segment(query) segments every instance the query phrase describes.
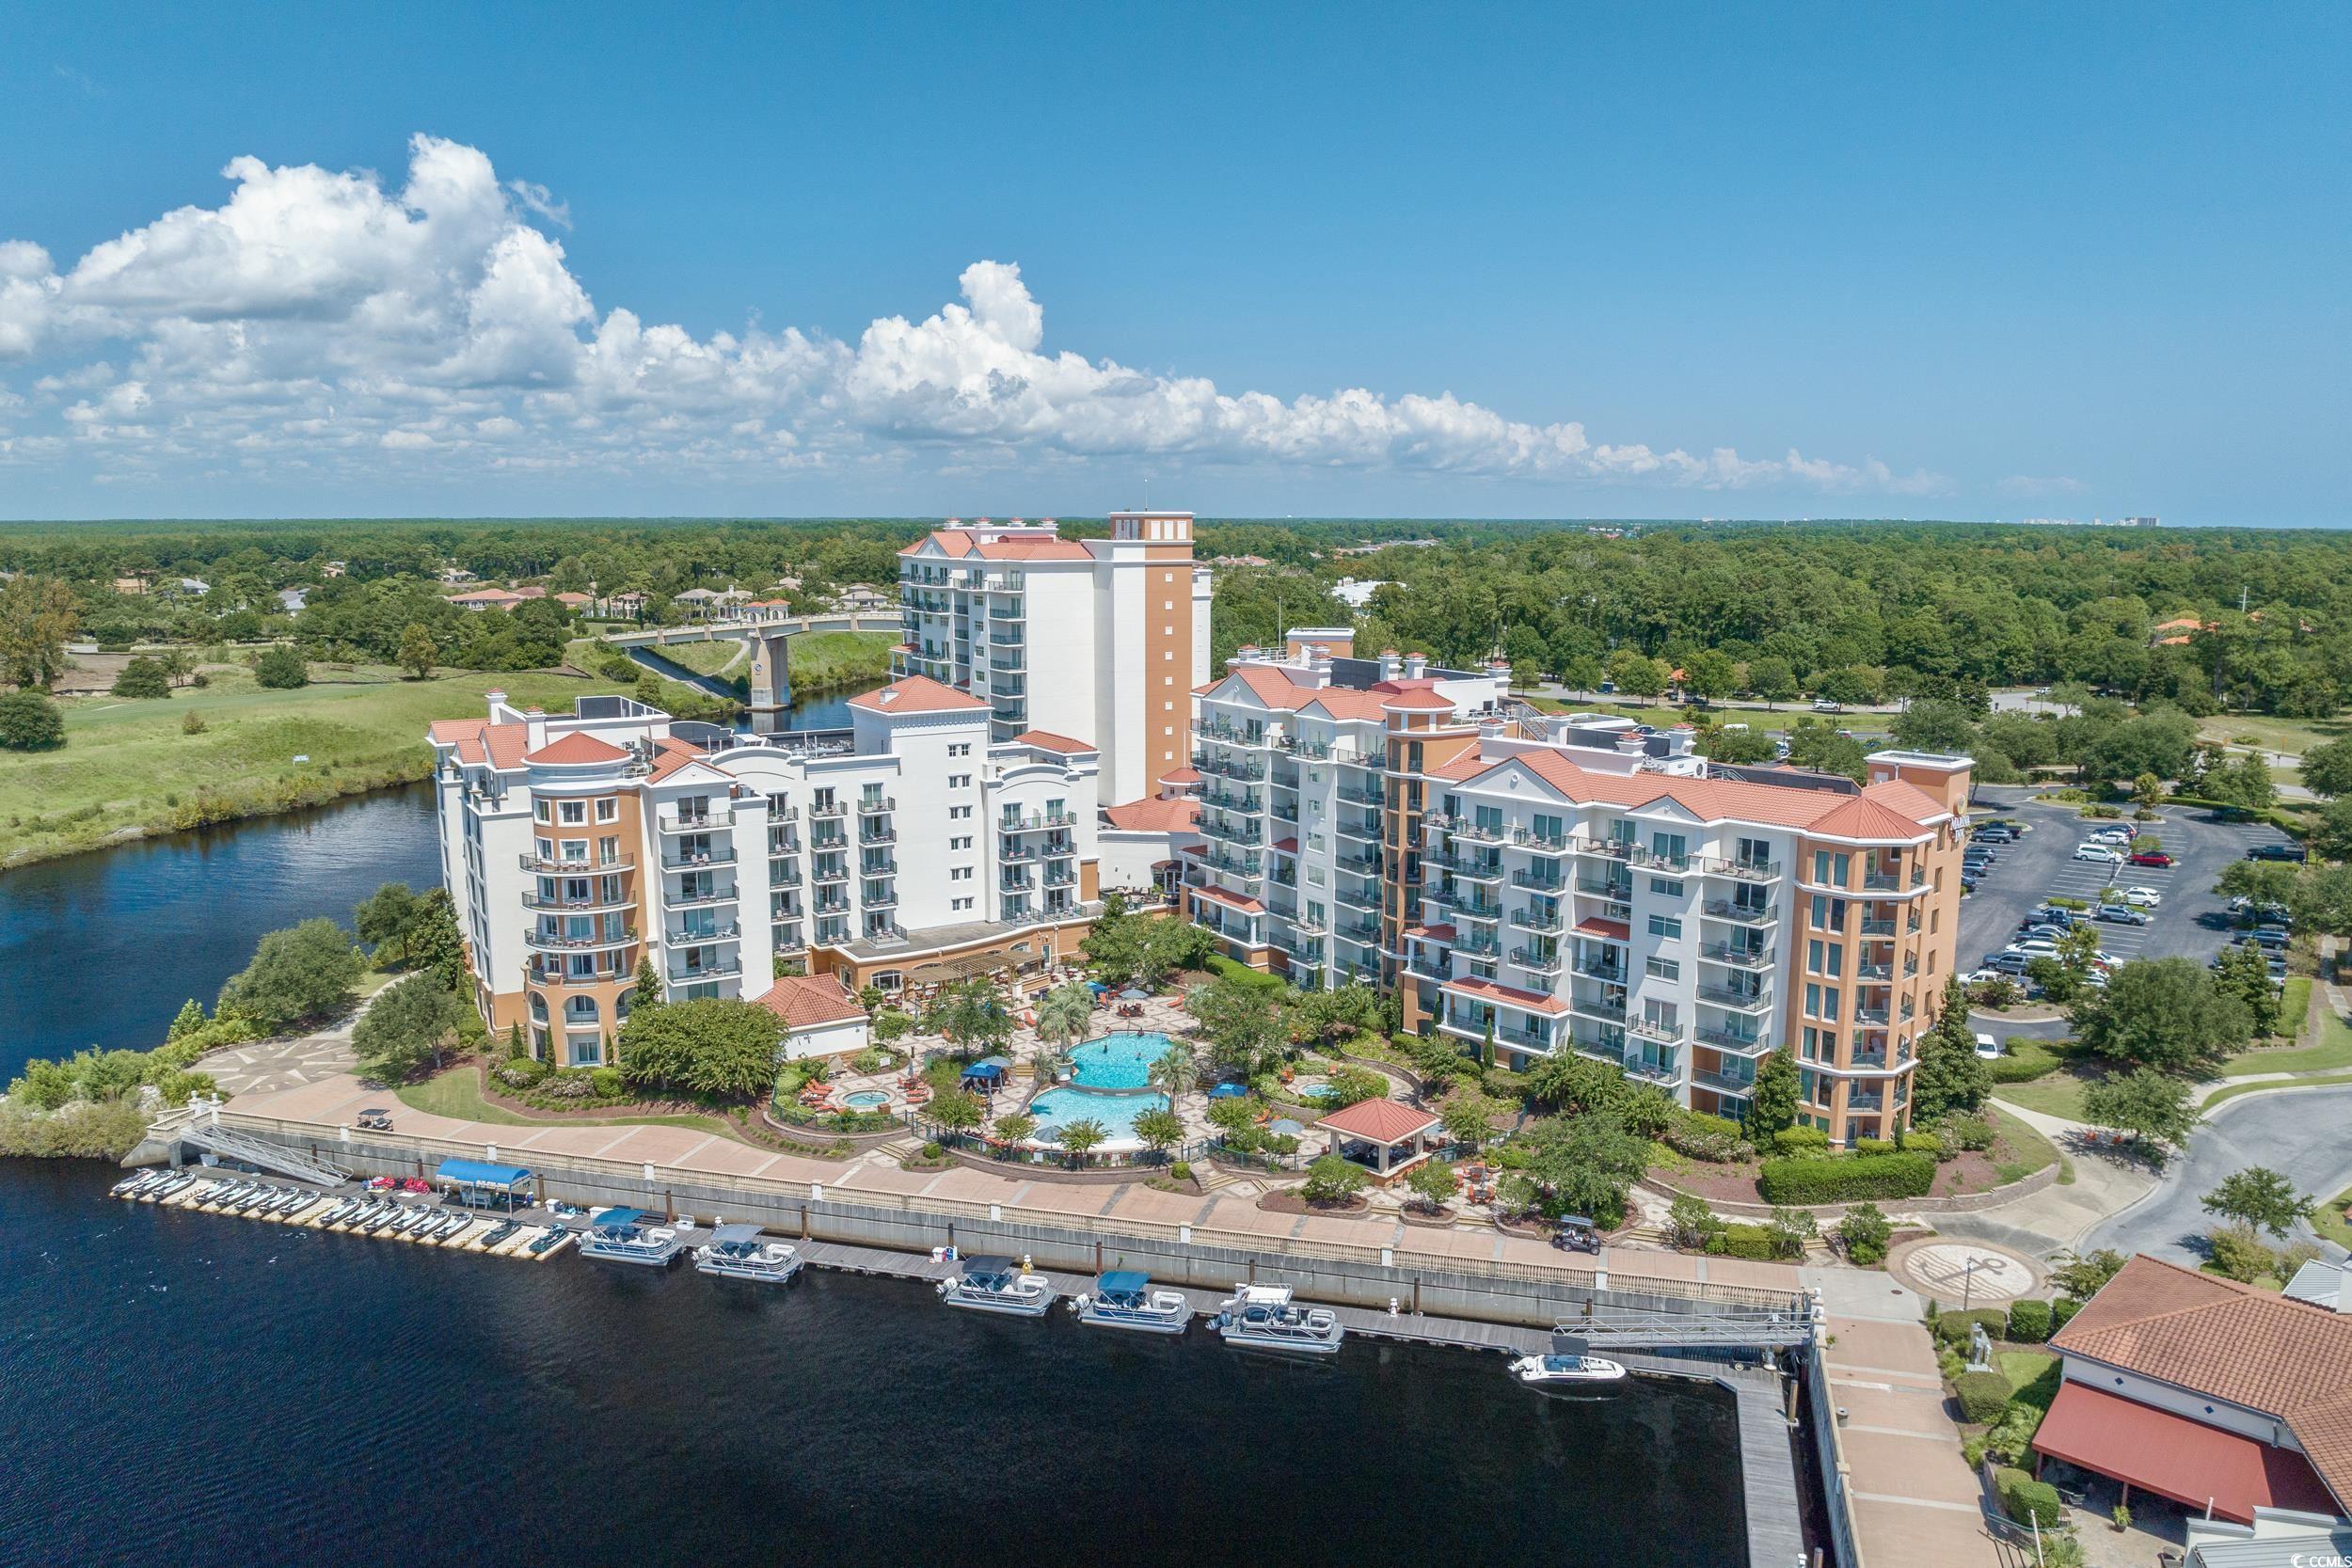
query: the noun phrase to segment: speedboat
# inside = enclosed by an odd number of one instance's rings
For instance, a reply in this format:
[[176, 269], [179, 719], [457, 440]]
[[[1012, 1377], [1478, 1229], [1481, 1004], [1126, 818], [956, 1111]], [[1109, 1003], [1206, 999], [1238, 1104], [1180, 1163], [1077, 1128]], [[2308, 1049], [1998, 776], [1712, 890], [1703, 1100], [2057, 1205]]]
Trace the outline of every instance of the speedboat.
[[710, 1275], [776, 1283], [788, 1282], [804, 1264], [796, 1248], [786, 1243], [764, 1240], [760, 1227], [749, 1224], [720, 1225], [714, 1231], [712, 1242], [694, 1250], [695, 1270]]
[[1122, 1271], [1099, 1275], [1092, 1291], [1073, 1297], [1070, 1304], [1081, 1323], [1103, 1327], [1168, 1335], [1182, 1334], [1188, 1326], [1192, 1314], [1189, 1301], [1181, 1291], [1171, 1289], [1152, 1290], [1147, 1274]]
[[1058, 1292], [1042, 1274], [1023, 1274], [1013, 1259], [1000, 1256], [979, 1256], [961, 1259], [961, 1276], [940, 1281], [938, 1295], [947, 1306], [1024, 1317], [1042, 1317]]
[[1533, 1385], [1558, 1385], [1616, 1382], [1627, 1377], [1627, 1369], [1619, 1363], [1604, 1358], [1574, 1354], [1527, 1354], [1511, 1362], [1509, 1370], [1522, 1383]]
[[1212, 1322], [1228, 1344], [1316, 1354], [1334, 1354], [1340, 1348], [1345, 1331], [1329, 1309], [1301, 1307], [1294, 1302], [1292, 1289], [1283, 1285], [1242, 1285]]
[[684, 1247], [675, 1227], [640, 1223], [647, 1217], [640, 1211], [624, 1207], [603, 1210], [593, 1217], [588, 1230], [580, 1243], [581, 1255], [604, 1259], [662, 1267], [672, 1264]]

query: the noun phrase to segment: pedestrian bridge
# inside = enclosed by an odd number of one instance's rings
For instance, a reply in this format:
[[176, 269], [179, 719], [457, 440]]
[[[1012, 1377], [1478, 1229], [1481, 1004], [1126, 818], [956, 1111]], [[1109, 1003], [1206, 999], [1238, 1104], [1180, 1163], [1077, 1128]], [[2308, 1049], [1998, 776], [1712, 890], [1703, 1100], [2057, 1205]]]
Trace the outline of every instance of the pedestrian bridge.
[[601, 641], [625, 651], [646, 649], [659, 653], [663, 647], [693, 642], [739, 640], [750, 643], [749, 707], [753, 731], [764, 734], [780, 730], [793, 699], [789, 682], [788, 642], [796, 635], [829, 632], [901, 633], [902, 616], [895, 610], [796, 615], [762, 612], [695, 623], [691, 626], [608, 633]]

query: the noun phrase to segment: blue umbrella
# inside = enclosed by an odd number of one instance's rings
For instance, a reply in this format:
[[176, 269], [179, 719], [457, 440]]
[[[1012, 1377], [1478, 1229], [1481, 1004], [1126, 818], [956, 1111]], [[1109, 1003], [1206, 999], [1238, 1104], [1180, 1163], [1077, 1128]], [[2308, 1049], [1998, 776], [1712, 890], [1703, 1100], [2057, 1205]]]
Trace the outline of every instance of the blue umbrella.
[[1295, 1135], [1302, 1133], [1305, 1130], [1301, 1123], [1290, 1118], [1279, 1118], [1269, 1124], [1267, 1131], [1274, 1134], [1288, 1134]]
[[1132, 987], [1119, 993], [1120, 999], [1123, 1001], [1137, 1002], [1149, 1000], [1151, 993], [1140, 989]]
[[1216, 1085], [1208, 1091], [1208, 1099], [1221, 1099], [1241, 1097], [1248, 1092], [1245, 1085], [1228, 1082]]

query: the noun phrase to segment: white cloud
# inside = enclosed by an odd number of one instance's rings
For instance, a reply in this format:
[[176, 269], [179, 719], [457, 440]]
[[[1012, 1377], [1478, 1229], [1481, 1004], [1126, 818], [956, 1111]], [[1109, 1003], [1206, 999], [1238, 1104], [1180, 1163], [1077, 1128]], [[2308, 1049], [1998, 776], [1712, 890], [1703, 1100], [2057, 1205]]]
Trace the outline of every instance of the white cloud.
[[2000, 480], [1995, 486], [1996, 493], [2007, 499], [2036, 499], [2076, 495], [2086, 492], [2088, 487], [2082, 481], [2067, 476], [2011, 475]]
[[[1113, 457], [1726, 489], [1786, 486], [1828, 492], [1930, 493], [1947, 487], [1940, 476], [1788, 454], [1774, 459], [1590, 439], [1581, 422], [1524, 423], [1449, 393], [1387, 396], [1360, 388], [1288, 399], [1046, 348], [1044, 313], [1015, 263], [980, 260], [961, 274], [958, 301], [922, 319], [878, 318], [851, 343], [793, 328], [697, 336], [618, 307], [599, 312], [556, 242], [528, 219], [569, 227], [569, 211], [538, 184], [501, 180], [480, 150], [420, 134], [397, 192], [373, 173], [231, 160], [223, 172], [234, 187], [220, 207], [183, 207], [97, 246], [63, 270], [31, 241], [0, 242], [0, 361], [25, 362], [46, 431], [132, 456], [212, 463], [219, 450], [363, 476], [416, 458], [515, 467], [778, 467], [914, 457], [980, 469], [1015, 457], [1060, 462]], [[11, 456], [53, 456], [66, 443], [18, 438]]]

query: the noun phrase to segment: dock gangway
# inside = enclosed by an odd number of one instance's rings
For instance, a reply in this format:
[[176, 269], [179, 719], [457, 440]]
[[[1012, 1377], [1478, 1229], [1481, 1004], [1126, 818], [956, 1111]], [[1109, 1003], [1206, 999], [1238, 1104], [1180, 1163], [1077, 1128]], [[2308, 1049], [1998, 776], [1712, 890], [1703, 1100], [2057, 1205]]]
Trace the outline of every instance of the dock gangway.
[[1811, 1343], [1814, 1324], [1810, 1302], [1795, 1297], [1786, 1310], [1756, 1309], [1633, 1312], [1595, 1309], [1587, 1315], [1564, 1316], [1555, 1322], [1554, 1335], [1581, 1340], [1597, 1349], [1788, 1349]]
[[350, 1173], [322, 1160], [294, 1151], [278, 1144], [220, 1126], [218, 1100], [195, 1097], [185, 1106], [167, 1112], [149, 1127], [148, 1140], [167, 1147], [193, 1148], [211, 1153], [218, 1160], [272, 1171], [306, 1182], [330, 1187], [350, 1180]]

